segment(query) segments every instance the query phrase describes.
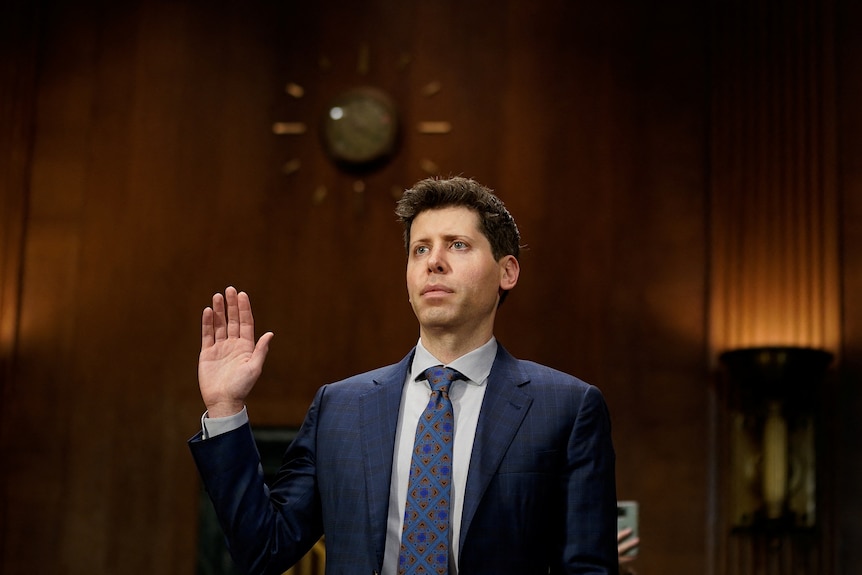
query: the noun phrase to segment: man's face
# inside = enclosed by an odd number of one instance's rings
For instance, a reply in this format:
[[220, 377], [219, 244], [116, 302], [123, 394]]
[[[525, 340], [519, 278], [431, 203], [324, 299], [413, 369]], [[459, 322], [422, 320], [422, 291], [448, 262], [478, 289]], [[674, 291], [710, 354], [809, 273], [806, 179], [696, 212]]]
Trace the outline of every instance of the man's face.
[[514, 256], [506, 256], [499, 261], [495, 260], [489, 242], [480, 230], [478, 213], [464, 207], [447, 207], [422, 212], [412, 221], [406, 276], [409, 299], [423, 331], [466, 333], [481, 330], [491, 332], [498, 302], [500, 289], [511, 289], [517, 281], [518, 263]]

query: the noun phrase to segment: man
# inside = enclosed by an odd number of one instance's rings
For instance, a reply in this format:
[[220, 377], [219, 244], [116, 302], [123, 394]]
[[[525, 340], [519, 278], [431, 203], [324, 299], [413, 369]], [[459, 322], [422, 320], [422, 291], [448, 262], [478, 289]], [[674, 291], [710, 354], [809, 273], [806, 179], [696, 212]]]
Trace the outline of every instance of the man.
[[[383, 574], [435, 572], [453, 575], [501, 575], [617, 573], [614, 458], [607, 407], [598, 389], [566, 374], [510, 356], [492, 335], [497, 308], [519, 279], [519, 231], [509, 212], [491, 191], [468, 178], [426, 179], [404, 193], [395, 210], [404, 225], [407, 254], [406, 282], [410, 302], [419, 324], [419, 342], [400, 362], [320, 388], [270, 490], [265, 485], [243, 403], [261, 372], [273, 333], [265, 333], [256, 344], [249, 296], [230, 287], [203, 312], [199, 383], [206, 409], [202, 432], [190, 440], [191, 450], [237, 563], [249, 573], [280, 574], [300, 558], [322, 534], [326, 536], [326, 574]], [[450, 401], [447, 429], [453, 449], [441, 467], [444, 478], [425, 492], [445, 488], [444, 511], [434, 511], [435, 528], [415, 536], [416, 505], [412, 461], [415, 431], [424, 429], [425, 407], [443, 399]], [[439, 535], [435, 567], [419, 567], [424, 558], [412, 553], [415, 543]], [[429, 367], [456, 379], [437, 392]]]

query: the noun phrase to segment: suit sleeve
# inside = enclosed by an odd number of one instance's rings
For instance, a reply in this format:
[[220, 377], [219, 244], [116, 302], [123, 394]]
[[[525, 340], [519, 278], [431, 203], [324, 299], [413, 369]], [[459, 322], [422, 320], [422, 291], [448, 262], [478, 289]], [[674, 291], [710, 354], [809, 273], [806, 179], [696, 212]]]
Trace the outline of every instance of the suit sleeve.
[[245, 573], [258, 575], [280, 575], [300, 559], [322, 535], [320, 504], [315, 478], [314, 429], [318, 393], [297, 436], [288, 449], [272, 491], [265, 483], [260, 457], [249, 424], [204, 441], [199, 433], [188, 442], [205, 488], [213, 504], [233, 559]]
[[551, 569], [554, 573], [577, 574], [617, 574], [619, 570], [616, 537], [616, 514], [615, 453], [612, 445], [609, 413], [605, 402], [599, 390], [591, 385], [585, 393], [571, 432], [567, 448], [567, 472], [564, 476], [564, 496], [567, 502], [564, 529], [565, 536], [561, 553], [561, 564], [559, 569]]

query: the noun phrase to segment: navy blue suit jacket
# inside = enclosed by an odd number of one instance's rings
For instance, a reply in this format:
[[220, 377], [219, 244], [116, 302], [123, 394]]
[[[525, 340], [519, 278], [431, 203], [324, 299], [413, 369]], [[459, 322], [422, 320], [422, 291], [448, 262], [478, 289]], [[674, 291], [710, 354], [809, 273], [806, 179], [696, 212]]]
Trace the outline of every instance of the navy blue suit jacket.
[[[460, 537], [460, 575], [600, 574], [617, 572], [615, 474], [609, 415], [599, 389], [571, 376], [535, 363], [515, 359], [500, 346], [489, 377], [477, 428], [467, 480]], [[205, 440], [198, 435], [188, 442], [205, 486], [212, 500], [235, 561], [250, 574], [281, 574], [301, 557], [324, 532], [326, 537], [326, 574], [379, 574], [383, 559], [393, 452], [402, 390], [412, 359], [413, 351], [400, 362], [320, 388], [270, 490], [265, 484], [250, 426]]]

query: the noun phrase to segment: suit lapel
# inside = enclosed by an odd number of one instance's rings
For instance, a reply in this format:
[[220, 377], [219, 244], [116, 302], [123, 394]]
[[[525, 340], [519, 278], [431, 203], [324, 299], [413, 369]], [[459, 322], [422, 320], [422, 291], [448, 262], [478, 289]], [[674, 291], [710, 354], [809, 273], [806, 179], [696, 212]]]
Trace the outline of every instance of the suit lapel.
[[371, 533], [378, 534], [374, 543], [378, 558], [382, 562], [384, 550], [391, 475], [392, 471], [395, 437], [403, 386], [413, 355], [412, 351], [401, 362], [386, 369], [374, 380], [374, 384], [369, 391], [360, 396], [358, 405], [362, 447], [365, 465], [369, 517]]
[[525, 391], [525, 385], [530, 381], [520, 368], [517, 360], [500, 346], [493, 366], [488, 378], [487, 386], [477, 426], [468, 475], [462, 514], [459, 549], [463, 552], [463, 543], [481, 499], [527, 412], [533, 398]]

